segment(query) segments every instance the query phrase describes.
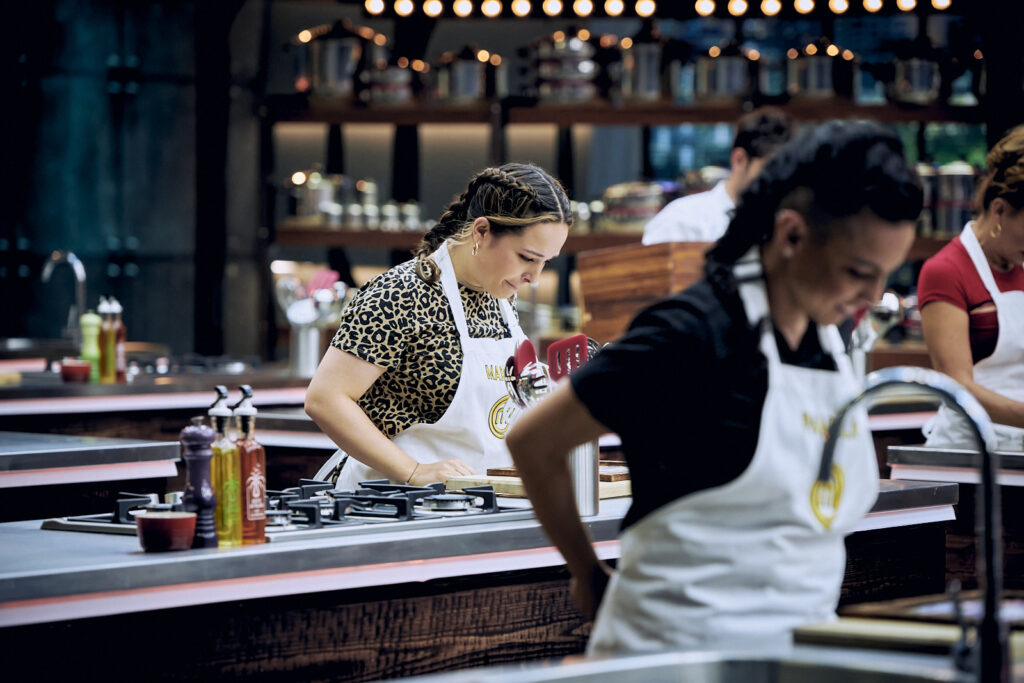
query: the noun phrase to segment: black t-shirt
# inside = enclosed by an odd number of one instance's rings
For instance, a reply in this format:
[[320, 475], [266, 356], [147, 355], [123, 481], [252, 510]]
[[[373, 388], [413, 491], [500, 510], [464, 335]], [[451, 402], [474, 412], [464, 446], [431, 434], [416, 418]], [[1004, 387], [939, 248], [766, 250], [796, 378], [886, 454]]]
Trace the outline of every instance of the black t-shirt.
[[[768, 381], [767, 362], [760, 350], [758, 330], [749, 325], [731, 273], [722, 267], [679, 294], [648, 307], [635, 318], [626, 334], [571, 375], [572, 388], [594, 418], [619, 435], [632, 480], [633, 503], [623, 522], [624, 529], [660, 507], [689, 494], [728, 483], [738, 477], [751, 462], [756, 446]], [[816, 327], [812, 321], [797, 349], [791, 349], [776, 329], [776, 342], [782, 363], [835, 371], [832, 357], [821, 348]]]

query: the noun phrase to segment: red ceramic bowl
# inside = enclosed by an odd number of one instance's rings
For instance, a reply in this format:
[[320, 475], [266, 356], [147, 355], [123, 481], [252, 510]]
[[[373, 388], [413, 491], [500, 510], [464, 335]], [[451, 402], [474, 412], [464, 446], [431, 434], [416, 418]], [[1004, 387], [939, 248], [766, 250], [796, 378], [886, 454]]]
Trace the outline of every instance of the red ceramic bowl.
[[175, 550], [186, 550], [192, 547], [197, 515], [193, 512], [138, 511], [135, 516], [137, 532], [142, 548], [148, 552], [157, 552]]
[[88, 382], [91, 370], [91, 364], [89, 361], [70, 358], [64, 358], [60, 364], [60, 373], [64, 382]]

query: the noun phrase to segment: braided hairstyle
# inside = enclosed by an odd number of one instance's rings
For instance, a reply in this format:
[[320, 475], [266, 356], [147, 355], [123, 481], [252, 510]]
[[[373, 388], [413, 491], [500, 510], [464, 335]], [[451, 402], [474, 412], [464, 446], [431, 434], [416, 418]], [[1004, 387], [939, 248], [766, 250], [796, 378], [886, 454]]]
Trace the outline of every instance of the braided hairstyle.
[[430, 257], [448, 238], [458, 243], [469, 239], [474, 221], [481, 216], [489, 221], [490, 229], [495, 236], [523, 233], [528, 226], [546, 222], [561, 222], [571, 227], [573, 219], [568, 197], [560, 183], [539, 167], [527, 164], [508, 163], [497, 168], [486, 168], [475, 175], [470, 181], [465, 191], [447, 207], [437, 223], [424, 237], [416, 252], [416, 269], [419, 276], [427, 282], [438, 282], [440, 270]]
[[782, 209], [794, 209], [804, 216], [810, 226], [812, 238], [823, 242], [847, 219], [867, 208], [881, 219], [891, 222], [914, 221], [922, 209], [923, 194], [919, 178], [905, 160], [901, 141], [891, 132], [875, 123], [834, 121], [824, 124], [782, 146], [767, 162], [764, 168], [741, 195], [726, 233], [707, 254], [706, 270], [709, 274], [719, 266], [734, 263], [752, 247], [766, 244], [773, 238], [775, 214]]
[[987, 155], [985, 172], [979, 184], [974, 201], [975, 211], [985, 214], [994, 199], [1001, 198], [1018, 211], [1024, 208], [1024, 125], [1019, 125], [1011, 130], [1007, 135], [994, 145]]

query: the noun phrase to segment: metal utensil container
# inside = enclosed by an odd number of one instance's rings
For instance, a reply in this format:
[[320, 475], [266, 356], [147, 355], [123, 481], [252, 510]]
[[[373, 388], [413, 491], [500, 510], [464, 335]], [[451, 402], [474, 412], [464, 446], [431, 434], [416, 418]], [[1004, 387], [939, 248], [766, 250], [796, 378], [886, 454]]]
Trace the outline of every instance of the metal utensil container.
[[569, 454], [569, 466], [576, 505], [581, 516], [593, 516], [599, 513], [599, 446], [597, 441], [592, 441], [580, 445], [572, 449]]

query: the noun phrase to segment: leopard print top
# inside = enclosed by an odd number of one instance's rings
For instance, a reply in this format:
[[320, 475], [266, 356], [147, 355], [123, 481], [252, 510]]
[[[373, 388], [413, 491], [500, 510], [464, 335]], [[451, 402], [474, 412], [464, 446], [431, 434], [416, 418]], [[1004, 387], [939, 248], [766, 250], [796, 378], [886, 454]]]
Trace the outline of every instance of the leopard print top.
[[[339, 328], [332, 342], [333, 346], [383, 368], [384, 372], [360, 399], [359, 405], [379, 429], [390, 439], [416, 423], [436, 424], [451, 404], [458, 386], [463, 355], [454, 319], [440, 282], [428, 284], [416, 274], [414, 259], [389, 270], [366, 283], [345, 308]], [[498, 300], [485, 292], [459, 285], [470, 337], [503, 339], [511, 334], [502, 316]]]

